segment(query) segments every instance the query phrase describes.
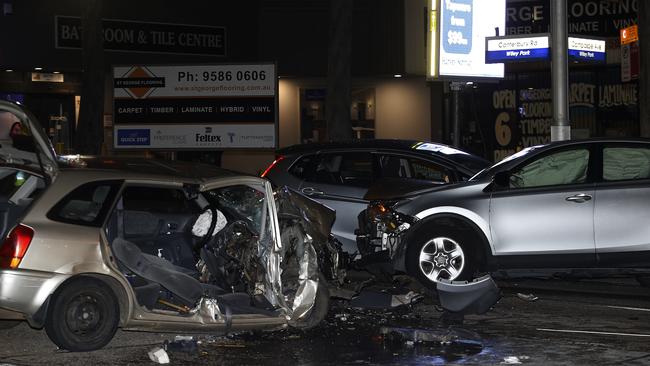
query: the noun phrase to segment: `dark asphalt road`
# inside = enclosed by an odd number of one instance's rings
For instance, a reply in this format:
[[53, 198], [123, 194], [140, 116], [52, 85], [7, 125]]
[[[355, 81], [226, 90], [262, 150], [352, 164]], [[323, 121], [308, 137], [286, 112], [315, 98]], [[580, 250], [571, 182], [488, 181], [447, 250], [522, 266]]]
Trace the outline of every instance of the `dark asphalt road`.
[[[317, 328], [306, 332], [291, 330], [258, 334], [245, 334], [222, 338], [202, 337], [199, 354], [170, 353], [171, 365], [213, 364], [224, 365], [354, 365], [377, 364], [395, 365], [464, 364], [498, 365], [503, 364], [552, 365], [605, 365], [609, 364], [650, 365], [650, 290], [625, 280], [558, 281], [522, 280], [502, 282], [504, 297], [491, 312], [484, 315], [467, 317], [462, 328], [478, 335], [480, 344], [459, 342], [446, 345], [434, 344], [420, 345], [382, 337], [379, 332], [380, 326], [418, 327], [436, 330], [440, 314], [431, 301], [424, 301], [412, 307], [386, 311], [355, 310], [337, 306], [333, 308], [326, 322]], [[15, 328], [0, 330], [0, 362], [16, 365], [111, 365], [153, 364], [146, 353], [167, 339], [172, 339], [174, 334], [127, 332], [119, 331], [113, 341], [102, 350], [86, 353], [71, 353], [57, 350], [43, 331], [33, 330], [23, 323]], [[532, 293], [540, 299], [533, 302], [520, 299], [516, 292]]]

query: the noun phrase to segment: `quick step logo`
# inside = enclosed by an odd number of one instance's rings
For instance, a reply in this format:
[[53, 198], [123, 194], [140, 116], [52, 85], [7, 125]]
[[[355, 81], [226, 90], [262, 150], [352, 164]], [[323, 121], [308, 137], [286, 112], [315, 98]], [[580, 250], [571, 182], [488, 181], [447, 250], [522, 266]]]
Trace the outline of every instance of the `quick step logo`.
[[150, 129], [119, 129], [117, 132], [117, 144], [120, 146], [145, 146], [150, 145]]

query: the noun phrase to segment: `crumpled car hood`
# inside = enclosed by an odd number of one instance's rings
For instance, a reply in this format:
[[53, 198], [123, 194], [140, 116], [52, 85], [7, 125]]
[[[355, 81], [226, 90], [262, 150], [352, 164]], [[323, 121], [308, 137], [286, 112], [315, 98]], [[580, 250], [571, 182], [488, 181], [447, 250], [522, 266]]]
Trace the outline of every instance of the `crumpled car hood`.
[[313, 236], [316, 235], [326, 239], [330, 234], [336, 215], [334, 210], [309, 198], [286, 186], [275, 190], [275, 194], [278, 202], [278, 211], [280, 215], [287, 214], [294, 215], [302, 219], [306, 229], [309, 230], [308, 234]]

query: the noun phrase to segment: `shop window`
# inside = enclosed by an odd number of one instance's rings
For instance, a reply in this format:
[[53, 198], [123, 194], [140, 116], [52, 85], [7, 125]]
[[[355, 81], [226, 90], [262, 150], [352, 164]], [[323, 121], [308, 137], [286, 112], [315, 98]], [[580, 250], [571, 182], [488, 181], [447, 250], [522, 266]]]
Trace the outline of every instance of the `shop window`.
[[[301, 89], [300, 103], [301, 117], [301, 143], [320, 142], [324, 142], [328, 141], [326, 120], [326, 89]], [[351, 94], [350, 117], [352, 131], [351, 132], [352, 137], [358, 139], [371, 139], [375, 137], [375, 88], [357, 88], [352, 90]]]

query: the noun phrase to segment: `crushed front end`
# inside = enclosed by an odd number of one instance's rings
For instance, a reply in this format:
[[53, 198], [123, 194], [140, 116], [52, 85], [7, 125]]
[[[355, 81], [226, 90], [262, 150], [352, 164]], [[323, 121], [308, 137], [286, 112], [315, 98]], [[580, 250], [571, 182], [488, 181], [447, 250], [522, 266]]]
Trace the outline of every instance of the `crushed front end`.
[[368, 256], [378, 252], [386, 252], [393, 261], [400, 251], [406, 234], [411, 226], [417, 221], [416, 217], [411, 216], [398, 212], [394, 208], [398, 201], [381, 201], [371, 201], [367, 209], [361, 212], [358, 217], [357, 244], [361, 256]]

